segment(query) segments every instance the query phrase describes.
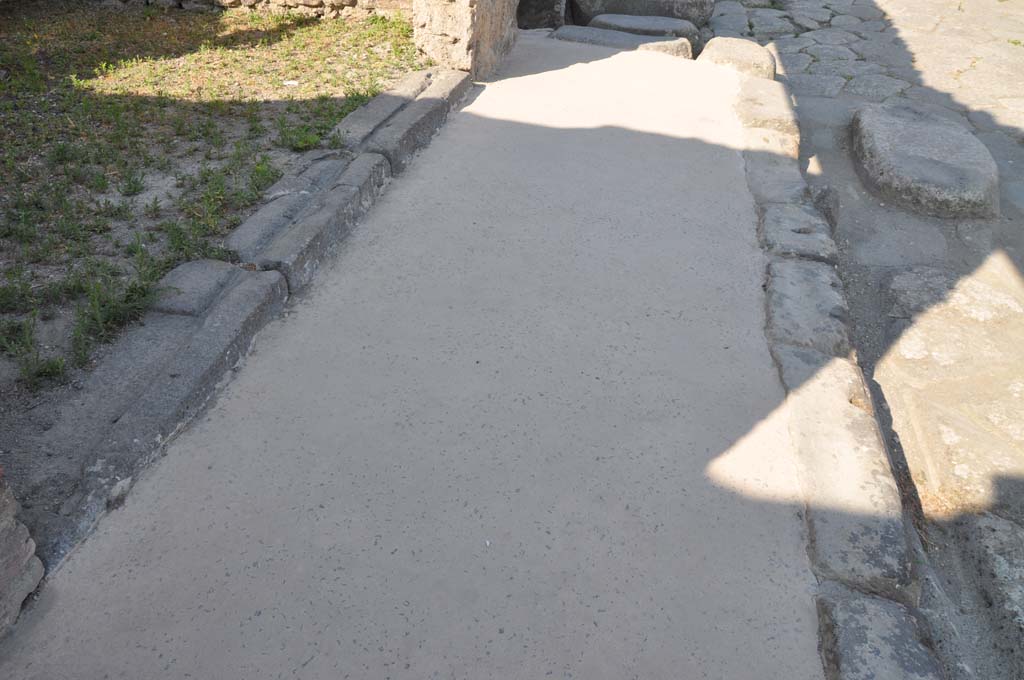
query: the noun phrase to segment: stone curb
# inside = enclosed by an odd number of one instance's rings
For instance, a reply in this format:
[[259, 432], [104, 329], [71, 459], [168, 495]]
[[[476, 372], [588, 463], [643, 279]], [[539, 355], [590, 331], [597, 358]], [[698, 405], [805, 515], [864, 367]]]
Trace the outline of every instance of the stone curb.
[[895, 677], [935, 680], [942, 679], [935, 654], [924, 644], [910, 607], [916, 592], [905, 515], [872, 403], [849, 339], [847, 299], [835, 268], [837, 249], [831, 234], [838, 208], [833, 191], [809, 188], [798, 165], [799, 125], [786, 87], [757, 77], [743, 77], [735, 111], [746, 131], [744, 157], [748, 185], [757, 205], [760, 239], [769, 259], [766, 269], [766, 336], [786, 391], [791, 433], [796, 449], [805, 497], [805, 520], [808, 532], [808, 554], [819, 583], [818, 603], [821, 654], [826, 677], [835, 680], [861, 680]]
[[[225, 242], [239, 264], [208, 260], [182, 263], [160, 281], [161, 296], [137, 326], [120, 336], [80, 390], [61, 401], [55, 421], [41, 433], [26, 436], [15, 455], [63, 457], [69, 461], [64, 470], [49, 470], [42, 480], [23, 479], [27, 488], [55, 484], [65, 491], [59, 506], [23, 507], [21, 515], [41, 541], [35, 546], [23, 525], [14, 521], [16, 503], [4, 486], [0, 488], [0, 540], [5, 548], [0, 564], [0, 635], [15, 620], [25, 597], [34, 591], [43, 575], [43, 561], [51, 572], [95, 527], [102, 515], [122, 502], [141, 471], [161, 454], [167, 442], [206, 406], [223, 379], [248, 352], [258, 330], [280, 315], [291, 294], [309, 284], [319, 267], [381, 195], [393, 175], [401, 172], [431, 139], [472, 84], [468, 73], [430, 68], [407, 76], [394, 87], [351, 113], [335, 130], [342, 138], [342, 150], [310, 152], [304, 170], [281, 179], [266, 192], [263, 205], [229, 235]], [[23, 558], [7, 557], [10, 542], [19, 544]]]

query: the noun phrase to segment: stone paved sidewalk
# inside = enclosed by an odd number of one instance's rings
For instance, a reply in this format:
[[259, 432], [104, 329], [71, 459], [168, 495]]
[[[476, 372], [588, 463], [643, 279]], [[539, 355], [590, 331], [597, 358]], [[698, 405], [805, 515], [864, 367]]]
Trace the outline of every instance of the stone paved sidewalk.
[[[661, 54], [623, 53], [525, 34], [504, 67], [393, 185], [285, 321], [267, 327], [253, 354], [210, 412], [168, 449], [167, 456], [52, 578], [0, 652], [0, 676], [26, 680], [95, 677], [337, 678], [423, 677], [699, 678], [820, 680], [823, 676], [796, 454], [788, 433], [784, 393], [765, 338], [764, 256], [758, 244], [756, 207], [746, 186], [742, 128], [732, 108], [741, 81], [734, 72]], [[859, 603], [836, 596], [836, 619]]]

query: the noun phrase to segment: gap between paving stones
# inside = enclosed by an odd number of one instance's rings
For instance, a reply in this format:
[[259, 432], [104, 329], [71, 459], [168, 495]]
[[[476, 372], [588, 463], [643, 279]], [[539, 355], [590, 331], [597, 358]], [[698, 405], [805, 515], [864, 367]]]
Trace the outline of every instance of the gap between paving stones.
[[[346, 117], [335, 130], [344, 143], [341, 150], [310, 152], [304, 170], [279, 180], [266, 194], [264, 204], [227, 238], [227, 247], [237, 260], [235, 264], [211, 260], [192, 261], [174, 268], [160, 283], [161, 296], [139, 324], [123, 334], [85, 382], [80, 392], [60, 404], [55, 419], [40, 433], [25, 433], [16, 453], [27, 470], [30, 456], [46, 456], [57, 464], [20, 476], [21, 487], [34, 491], [20, 514], [36, 539], [36, 553], [52, 572], [106, 513], [122, 502], [141, 471], [161, 454], [168, 442], [203, 409], [251, 348], [256, 334], [264, 325], [281, 314], [289, 297], [309, 284], [318, 270], [382, 193], [393, 175], [398, 175], [428, 143], [472, 85], [469, 75], [461, 71], [429, 69], [411, 74]], [[0, 636], [16, 616], [20, 601], [37, 586], [43, 570], [31, 559], [18, 562], [19, 575], [32, 575], [32, 583], [14, 579], [7, 593], [7, 571], [0, 571], [5, 592], [19, 601], [0, 617]], [[3, 529], [19, 537], [24, 530], [14, 519], [14, 499], [5, 506]]]
[[810, 190], [798, 166], [799, 132], [791, 94], [784, 85], [755, 74], [774, 77], [773, 56], [754, 42], [732, 38], [716, 47], [715, 38], [704, 48], [718, 63], [747, 74], [734, 109], [747, 131], [745, 157], [748, 184], [759, 211], [759, 236], [769, 259], [765, 275], [766, 335], [788, 397], [790, 428], [802, 468], [809, 556], [820, 585], [817, 599], [823, 669], [828, 680], [856, 680], [889, 677], [942, 680], [940, 664], [923, 635], [913, 608], [919, 594], [911, 553], [913, 528], [905, 514], [871, 399], [850, 341], [848, 303], [835, 267], [837, 249], [832, 237], [838, 203], [829, 189]]

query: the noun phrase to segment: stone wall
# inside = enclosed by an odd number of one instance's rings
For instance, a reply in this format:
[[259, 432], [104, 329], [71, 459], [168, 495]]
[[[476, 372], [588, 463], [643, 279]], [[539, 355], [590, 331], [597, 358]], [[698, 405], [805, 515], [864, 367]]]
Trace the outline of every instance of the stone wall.
[[386, 13], [403, 10], [407, 15], [411, 14], [412, 0], [104, 0], [104, 5], [116, 7], [141, 6], [145, 5], [203, 11], [211, 11], [221, 8], [249, 8], [254, 10], [281, 13], [289, 12], [317, 16], [333, 17], [366, 14], [373, 12]]
[[0, 637], [17, 618], [24, 600], [34, 591], [43, 575], [43, 567], [41, 562], [35, 555], [35, 544], [25, 526], [15, 519], [18, 505], [2, 477], [2, 470], [0, 470]]

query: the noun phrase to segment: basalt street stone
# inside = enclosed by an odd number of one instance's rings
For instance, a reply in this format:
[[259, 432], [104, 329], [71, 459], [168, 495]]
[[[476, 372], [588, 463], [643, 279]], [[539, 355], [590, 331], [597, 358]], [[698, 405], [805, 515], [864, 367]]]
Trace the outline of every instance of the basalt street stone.
[[910, 580], [910, 562], [905, 538], [901, 502], [859, 368], [850, 361], [825, 355], [810, 348], [776, 345], [772, 348], [780, 366], [782, 378], [789, 394], [790, 428], [797, 450], [806, 494], [810, 544], [809, 550], [814, 568], [823, 578], [840, 580], [857, 588], [896, 597]]
[[938, 116], [915, 104], [905, 103], [864, 105], [854, 115], [851, 127], [853, 151], [863, 180], [886, 198], [914, 211], [940, 217], [993, 217], [999, 214], [998, 168], [988, 149], [963, 126]]
[[694, 24], [687, 20], [667, 17], [643, 16], [636, 16], [617, 14], [605, 14], [595, 17], [588, 25], [592, 27], [634, 33], [640, 35], [682, 37], [686, 38], [695, 44], [700, 41], [700, 32]]
[[776, 71], [775, 59], [767, 49], [752, 41], [739, 38], [717, 37], [709, 41], [705, 46], [698, 60], [704, 61], [732, 68], [751, 76], [770, 79], [774, 79]]
[[768, 297], [769, 321], [768, 327], [770, 339], [775, 342], [814, 349], [829, 356], [845, 356], [851, 351], [845, 323], [849, 314], [841, 283], [833, 267], [823, 263], [797, 260], [775, 260], [769, 266]]
[[571, 0], [573, 8], [573, 17], [577, 22], [587, 24], [601, 14], [624, 14], [640, 16], [659, 16], [684, 19], [699, 27], [706, 25], [711, 16], [714, 6], [714, 0]]
[[899, 603], [851, 591], [834, 584], [827, 584], [817, 601], [822, 630], [822, 654], [827, 677], [838, 680], [944, 680], [944, 676], [935, 657], [920, 639], [916, 620], [908, 609]]
[[640, 35], [616, 30], [572, 25], [559, 28], [552, 35], [555, 39], [588, 44], [626, 50], [635, 50], [646, 43], [661, 41], [671, 41], [672, 37]]
[[781, 83], [763, 78], [745, 78], [742, 82], [735, 109], [741, 122], [745, 127], [765, 128], [796, 135], [799, 134], [799, 128], [791, 99], [784, 85]]
[[648, 42], [641, 44], [637, 49], [641, 51], [661, 52], [673, 56], [686, 59], [693, 59], [693, 48], [689, 39], [685, 38], [673, 38], [673, 39]]
[[796, 256], [831, 263], [836, 262], [837, 252], [836, 245], [831, 237], [829, 226], [823, 217], [814, 208], [798, 204], [772, 204], [765, 207], [761, 220], [762, 230], [766, 245], [770, 252], [781, 255]]
[[30, 537], [27, 528], [15, 518], [18, 509], [18, 505], [5, 481], [0, 476], [0, 638], [18, 616], [23, 602], [35, 589], [44, 573], [41, 561], [35, 555], [35, 544]]
[[974, 560], [982, 589], [988, 601], [992, 603], [992, 615], [995, 622], [997, 642], [1006, 658], [1014, 664], [1009, 677], [1024, 678], [1024, 647], [1020, 644], [1024, 636], [1024, 527], [992, 514], [985, 513], [977, 516], [968, 516], [958, 521], [958, 529], [969, 556]]

